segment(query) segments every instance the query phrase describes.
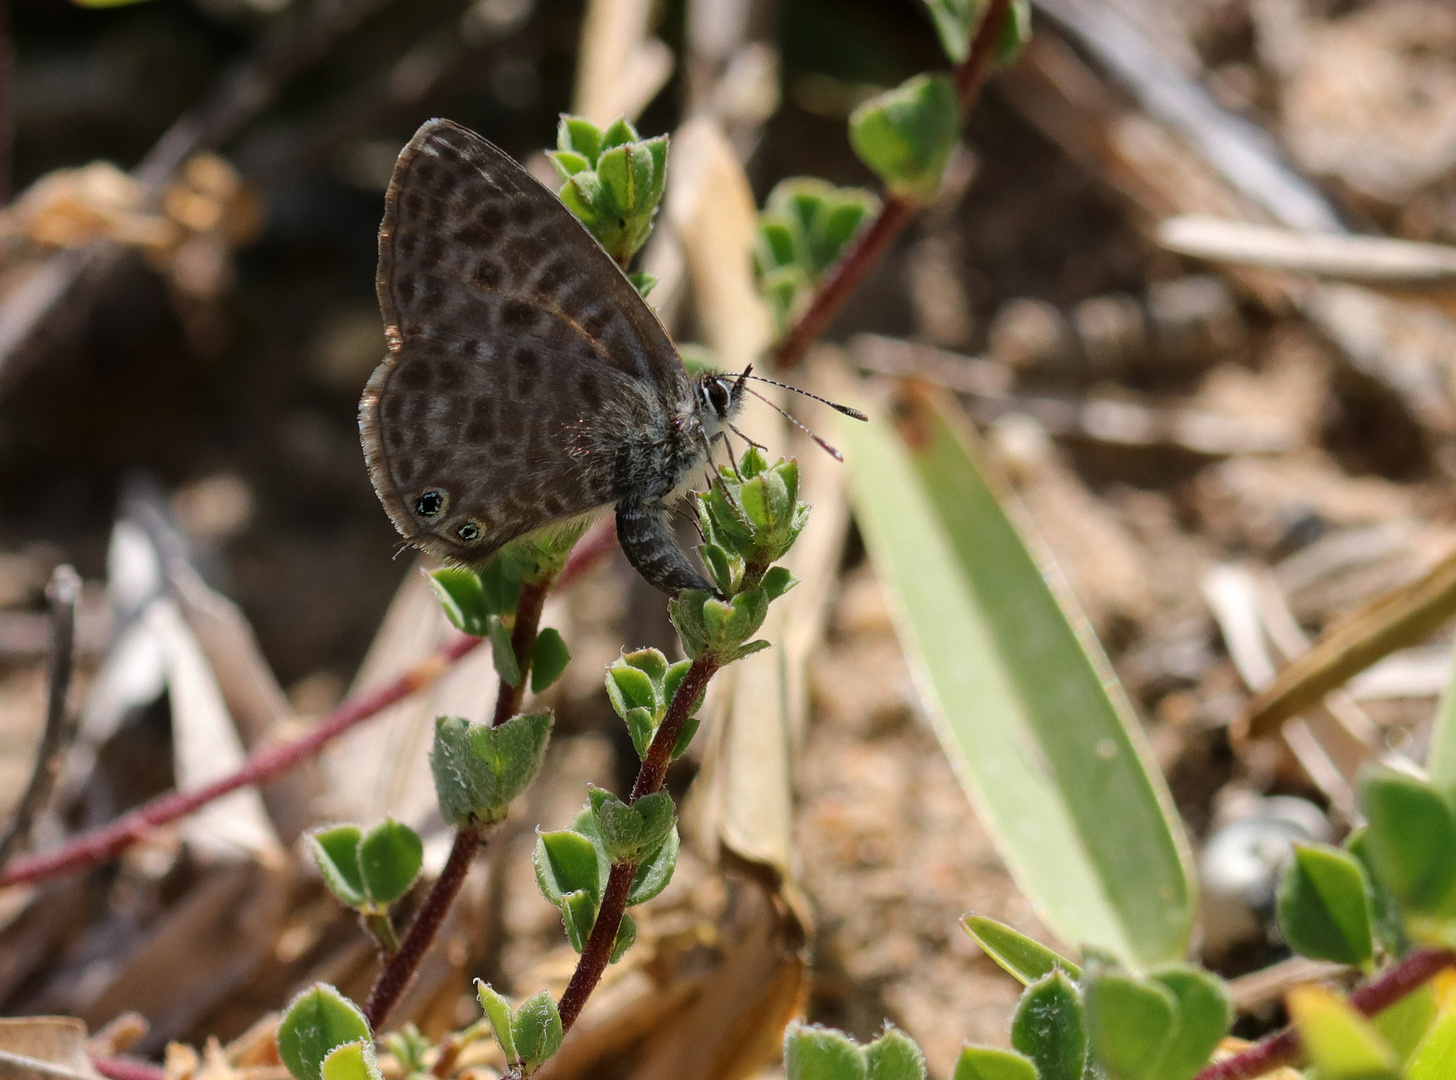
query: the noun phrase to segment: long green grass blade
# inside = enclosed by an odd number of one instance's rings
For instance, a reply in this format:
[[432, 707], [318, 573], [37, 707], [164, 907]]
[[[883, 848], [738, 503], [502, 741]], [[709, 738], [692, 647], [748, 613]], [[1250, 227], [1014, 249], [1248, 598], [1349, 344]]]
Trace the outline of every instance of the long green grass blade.
[[1195, 915], [1187, 846], [1169, 796], [1122, 690], [1050, 560], [1034, 558], [988, 483], [967, 434], [955, 429], [952, 406], [920, 391], [909, 398], [896, 423], [880, 416], [869, 424], [845, 425], [854, 506], [871, 557], [897, 608], [900, 632], [944, 748], [1012, 872], [1051, 928], [1067, 943], [1096, 945], [1138, 964], [1182, 957]]

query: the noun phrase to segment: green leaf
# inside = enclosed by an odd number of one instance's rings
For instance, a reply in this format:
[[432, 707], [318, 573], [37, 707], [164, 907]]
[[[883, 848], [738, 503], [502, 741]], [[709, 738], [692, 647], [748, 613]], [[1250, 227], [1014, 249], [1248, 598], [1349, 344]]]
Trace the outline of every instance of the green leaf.
[[720, 592], [726, 595], [733, 591], [733, 573], [727, 554], [717, 544], [705, 543], [698, 548], [699, 555], [712, 576], [714, 584]]
[[488, 624], [488, 634], [491, 643], [493, 663], [499, 676], [503, 682], [512, 687], [520, 684], [522, 676], [511, 638], [511, 634], [498, 617], [492, 617]]
[[938, 36], [945, 54], [953, 64], [959, 64], [965, 60], [969, 52], [972, 30], [986, 6], [985, 0], [926, 0]]
[[1031, 0], [1010, 0], [1008, 15], [1002, 26], [997, 45], [997, 62], [1002, 65], [1009, 64], [1017, 57], [1032, 35], [1032, 13]]
[[342, 824], [326, 829], [316, 830], [305, 834], [305, 839], [329, 891], [344, 904], [357, 908], [365, 902], [366, 896], [359, 863], [359, 847], [362, 831], [356, 824]]
[[577, 953], [582, 953], [592, 930], [598, 911], [598, 901], [591, 895], [584, 891], [576, 891], [565, 896], [560, 908], [569, 942]]
[[1117, 1080], [1149, 1080], [1159, 1075], [1157, 1071], [1178, 1024], [1177, 1001], [1169, 989], [1154, 981], [1117, 972], [1095, 972], [1084, 978], [1084, 997], [1091, 1044], [1095, 1058]]
[[616, 147], [640, 141], [640, 136], [633, 125], [624, 117], [617, 120], [603, 131], [601, 139], [601, 148], [603, 152]]
[[478, 637], [485, 637], [489, 632], [491, 611], [479, 575], [471, 569], [459, 567], [445, 567], [427, 575], [431, 588], [450, 622], [462, 632]]
[[850, 141], [858, 157], [898, 195], [922, 201], [931, 198], [939, 188], [942, 173], [959, 138], [961, 120], [955, 88], [947, 76], [923, 74], [913, 77], [897, 88], [862, 103], [850, 116]]
[[1315, 985], [1293, 987], [1286, 999], [1290, 1014], [1311, 1063], [1318, 1068], [1321, 1080], [1396, 1080], [1398, 1073], [1395, 1052], [1384, 1042], [1368, 1021], [1331, 991]]
[[651, 850], [637, 867], [627, 901], [628, 906], [635, 906], [646, 902], [661, 893], [670, 881], [675, 869], [679, 852], [680, 840], [678, 831], [674, 826], [655, 849]]
[[591, 167], [591, 163], [584, 155], [571, 151], [556, 150], [547, 152], [547, 157], [556, 169], [558, 174], [562, 180], [567, 180]]
[[609, 697], [613, 698], [614, 708], [618, 700], [622, 702], [624, 707], [618, 711], [619, 716], [625, 716], [626, 710], [635, 707], [643, 707], [656, 712], [661, 706], [650, 675], [627, 662], [624, 658], [610, 665], [607, 673]]
[[1285, 940], [1295, 951], [1312, 958], [1347, 964], [1361, 964], [1371, 957], [1373, 950], [1370, 904], [1364, 874], [1356, 858], [1340, 849], [1321, 845], [1297, 845], [1281, 876], [1277, 901], [1278, 925]]
[[660, 280], [653, 274], [642, 272], [630, 272], [627, 276], [639, 295], [645, 299], [650, 295]]
[[901, 1031], [894, 1028], [888, 1028], [885, 1032], [863, 1048], [868, 1080], [925, 1080], [926, 1072], [924, 1055], [914, 1041]]
[[962, 919], [962, 926], [988, 956], [1004, 970], [1025, 985], [1035, 981], [1059, 968], [1075, 979], [1080, 977], [1082, 969], [1076, 964], [1010, 927], [987, 917], [971, 915]]
[[636, 940], [637, 932], [636, 922], [630, 914], [624, 913], [619, 924], [612, 951], [609, 957], [609, 963], [617, 963]]
[[485, 609], [489, 614], [502, 615], [514, 613], [518, 606], [523, 580], [534, 568], [534, 558], [514, 545], [509, 545], [476, 572], [480, 585]]
[[625, 803], [610, 792], [589, 784], [589, 799], [608, 858], [614, 863], [632, 860], [640, 849], [645, 823], [635, 809]]
[[1167, 1048], [1158, 1071], [1159, 1080], [1189, 1080], [1207, 1063], [1218, 1044], [1228, 1032], [1233, 1019], [1232, 1002], [1224, 982], [1205, 970], [1182, 963], [1162, 966], [1151, 971], [1149, 977], [1167, 988], [1176, 999], [1179, 1022], [1173, 1039]]
[[373, 1039], [368, 1024], [359, 1008], [331, 985], [319, 983], [292, 999], [286, 1010], [277, 1030], [277, 1044], [280, 1058], [296, 1080], [321, 1080], [321, 1064], [333, 1049], [346, 1043]]
[[387, 906], [402, 897], [416, 879], [422, 866], [423, 846], [419, 835], [402, 823], [387, 818], [364, 835], [358, 850], [358, 858], [367, 895], [376, 905]]
[[631, 710], [626, 717], [626, 721], [629, 733], [640, 759], [645, 760], [657, 727], [652, 712], [647, 709], [638, 707]]
[[1405, 1072], [1405, 1080], [1447, 1080], [1456, 1075], [1456, 1011], [1448, 1011], [1439, 1016], [1409, 1059]]
[[968, 1045], [963, 1048], [952, 1075], [952, 1080], [1039, 1080], [1036, 1068], [1029, 1059], [1017, 1052], [993, 1048]]
[[660, 704], [663, 699], [657, 689], [664, 680], [669, 669], [669, 664], [664, 654], [656, 648], [645, 648], [622, 654], [622, 662], [646, 675], [654, 687], [652, 700]]
[[482, 824], [500, 821], [508, 814], [510, 802], [528, 786], [541, 767], [552, 726], [551, 713], [522, 714], [494, 727], [484, 723], [472, 723], [458, 717], [439, 717], [436, 722], [436, 735], [430, 758], [441, 813], [447, 822], [460, 826], [474, 819]]
[[1042, 1080], [1081, 1080], [1087, 1057], [1087, 1032], [1084, 1008], [1075, 986], [1063, 972], [1055, 971], [1027, 987], [1020, 1000], [1013, 1020], [1011, 1046], [1035, 1064]]
[[336, 1047], [325, 1057], [320, 1067], [321, 1080], [383, 1080], [377, 1061], [372, 1041], [364, 1039]]
[[1360, 864], [1363, 870], [1372, 916], [1372, 927], [1376, 936], [1386, 951], [1398, 956], [1404, 954], [1409, 949], [1409, 941], [1395, 900], [1377, 877], [1369, 854], [1367, 829], [1362, 825], [1347, 836], [1343, 846]]
[[671, 759], [675, 761], [687, 750], [700, 725], [700, 720], [696, 717], [690, 717], [684, 724], [671, 754]]
[[847, 1036], [835, 1030], [817, 1025], [804, 1025], [796, 1022], [789, 1025], [784, 1035], [784, 1063], [786, 1080], [868, 1080], [867, 1065], [863, 1051]]
[[1429, 784], [1417, 778], [1387, 768], [1369, 772], [1362, 784], [1362, 798], [1369, 822], [1365, 842], [1378, 880], [1388, 889], [1404, 913], [1436, 912], [1456, 884], [1456, 820], [1447, 801]]
[[1437, 1017], [1439, 1005], [1433, 985], [1427, 982], [1371, 1018], [1371, 1024], [1396, 1053], [1397, 1059], [1403, 1062], [1410, 1058]]
[[561, 906], [566, 895], [582, 890], [599, 902], [610, 868], [604, 853], [592, 839], [573, 829], [539, 833], [534, 855], [534, 862], [538, 884], [544, 896], [553, 904]]
[[475, 983], [478, 999], [507, 1063], [520, 1061], [515, 1046], [512, 1028], [511, 1011], [507, 1000], [484, 981], [476, 978]]
[[558, 630], [547, 628], [539, 632], [532, 650], [531, 673], [531, 689], [533, 693], [541, 693], [551, 686], [563, 674], [571, 659], [569, 650]]
[[585, 117], [563, 114], [559, 120], [557, 142], [559, 150], [576, 152], [584, 157], [594, 166], [601, 150], [602, 132]]
[[761, 586], [768, 600], [774, 601], [799, 584], [799, 579], [785, 566], [773, 566], [765, 574]]
[[[691, 667], [691, 661], [685, 659], [672, 664], [667, 670], [662, 680], [664, 699], [669, 703], [674, 699], [683, 679]], [[694, 708], [694, 712], [701, 702], [701, 698]]]
[[899, 425], [882, 415], [865, 424], [845, 422], [841, 433], [850, 469], [853, 506], [875, 568], [903, 617], [896, 622], [942, 744], [1016, 879], [1059, 939], [1089, 943], [1143, 965], [1182, 957], [1193, 922], [1193, 892], [1185, 837], [1141, 730], [1098, 643], [1089, 636], [1057, 569], [1044, 557], [1033, 557], [988, 482], [982, 461], [951, 417], [960, 411], [928, 393], [904, 401]]
[[563, 1026], [556, 1004], [549, 991], [542, 991], [523, 1003], [512, 1022], [512, 1034], [519, 1060], [531, 1071], [551, 1057], [560, 1046], [563, 1036]]

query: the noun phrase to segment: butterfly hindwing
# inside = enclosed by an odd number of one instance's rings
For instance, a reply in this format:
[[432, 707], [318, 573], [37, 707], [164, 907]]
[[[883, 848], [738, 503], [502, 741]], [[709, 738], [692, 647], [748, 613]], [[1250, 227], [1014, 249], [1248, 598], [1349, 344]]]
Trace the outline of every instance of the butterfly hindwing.
[[663, 328], [622, 272], [557, 198], [499, 149], [453, 122], [428, 121], [401, 152], [386, 198], [376, 282], [390, 354], [374, 373], [361, 403], [361, 426], [371, 478], [394, 523], [404, 535], [437, 555], [477, 562], [519, 534], [614, 502], [615, 451], [632, 432], [661, 427], [690, 391], [686, 372]]

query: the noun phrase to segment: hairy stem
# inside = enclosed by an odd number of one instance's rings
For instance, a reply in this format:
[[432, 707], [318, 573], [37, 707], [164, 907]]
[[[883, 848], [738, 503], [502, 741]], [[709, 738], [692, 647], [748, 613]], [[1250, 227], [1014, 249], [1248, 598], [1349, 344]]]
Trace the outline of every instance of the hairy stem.
[[[1358, 988], [1349, 995], [1348, 1004], [1367, 1017], [1377, 1014], [1420, 987], [1447, 967], [1456, 967], [1456, 950], [1427, 948], [1414, 951], [1380, 976]], [[1251, 1080], [1297, 1060], [1303, 1051], [1297, 1030], [1291, 1027], [1263, 1039], [1232, 1057], [1206, 1066], [1193, 1080]]]
[[523, 584], [511, 636], [512, 646], [520, 675], [518, 684], [513, 686], [501, 678], [492, 723], [496, 727], [519, 712], [529, 680], [530, 661], [546, 596], [553, 582], [549, 579], [542, 582], [530, 582]]
[[391, 956], [373, 986], [364, 1006], [364, 1012], [372, 1030], [377, 1034], [413, 978], [421, 961], [432, 945], [445, 917], [464, 884], [472, 860], [484, 838], [485, 826], [473, 824], [458, 829], [446, 864], [397, 951]]
[[[635, 862], [613, 864], [599, 912], [576, 968], [558, 1006], [564, 1031], [571, 1028], [608, 965], [637, 867]], [[711, 679], [722, 665], [714, 658], [704, 657], [694, 660], [678, 689], [641, 765], [629, 799], [632, 803], [661, 789], [672, 754], [684, 726]]]
[[[824, 332], [918, 207], [900, 196], [887, 196], [875, 220], [851, 241], [848, 248], [820, 282], [808, 305], [775, 349], [773, 359], [776, 367], [789, 368], [800, 362], [810, 347]], [[979, 24], [966, 59], [956, 67], [953, 77], [962, 117], [967, 116], [977, 99], [992, 68], [1004, 23], [1009, 11], [1009, 0], [992, 0]]]
[[[474, 823], [458, 828], [449, 859], [397, 950], [390, 955], [370, 991], [364, 1010], [372, 1029], [378, 1032], [416, 972], [463, 885], [473, 857], [485, 841], [486, 827]], [[492, 724], [498, 726], [519, 712], [529, 680], [530, 664], [544, 603], [556, 579], [549, 577], [523, 584], [516, 611], [511, 640], [520, 676], [518, 685], [512, 686], [501, 678]]]

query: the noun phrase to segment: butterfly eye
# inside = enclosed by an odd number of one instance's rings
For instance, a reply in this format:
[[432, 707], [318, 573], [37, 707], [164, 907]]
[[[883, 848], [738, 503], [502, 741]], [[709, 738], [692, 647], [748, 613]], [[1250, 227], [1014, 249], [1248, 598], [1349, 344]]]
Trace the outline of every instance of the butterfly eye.
[[479, 539], [481, 535], [481, 528], [477, 523], [468, 521], [458, 527], [456, 531], [459, 539], [467, 543], [473, 542]]
[[434, 517], [444, 509], [446, 500], [443, 492], [432, 489], [421, 494], [416, 501], [415, 510], [421, 517]]

